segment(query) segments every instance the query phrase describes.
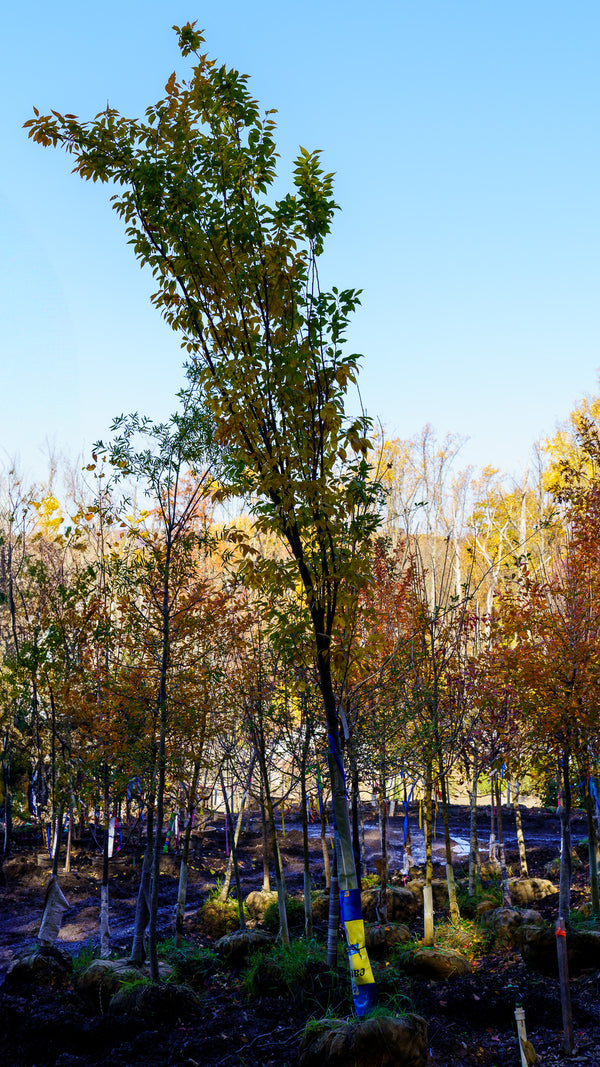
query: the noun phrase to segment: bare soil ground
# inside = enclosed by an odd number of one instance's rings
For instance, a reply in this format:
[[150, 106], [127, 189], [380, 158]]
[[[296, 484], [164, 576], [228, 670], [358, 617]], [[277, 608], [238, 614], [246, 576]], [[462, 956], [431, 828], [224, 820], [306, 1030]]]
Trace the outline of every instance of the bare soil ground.
[[[248, 998], [238, 971], [218, 966], [195, 987], [201, 1001], [198, 1011], [181, 1019], [159, 1015], [145, 1017], [104, 1014], [83, 1005], [71, 986], [57, 989], [29, 988], [18, 995], [0, 986], [0, 1064], [5, 1067], [78, 1067], [85, 1065], [135, 1067], [195, 1067], [295, 1067], [300, 1036], [307, 1018], [321, 1015], [325, 1006], [335, 1014], [349, 1011], [348, 986], [341, 957], [341, 978], [327, 987], [325, 999], [281, 991]], [[576, 1054], [567, 1060], [561, 1052], [561, 1013], [557, 980], [527, 971], [518, 952], [492, 952], [476, 963], [472, 976], [443, 982], [401, 975], [397, 989], [405, 1004], [428, 1021], [431, 1067], [494, 1067], [520, 1063], [514, 1024], [515, 1004], [525, 1007], [528, 1034], [543, 1067], [565, 1062], [600, 1066], [600, 971], [574, 978], [571, 987], [576, 1038]], [[39, 925], [48, 870], [36, 864], [39, 845], [17, 845], [6, 870], [7, 884], [0, 892], [0, 978], [16, 950], [34, 942]], [[98, 947], [101, 858], [89, 847], [76, 847], [72, 872], [59, 878], [70, 906], [64, 917], [59, 945], [75, 954]], [[225, 835], [222, 824], [217, 824], [196, 840], [190, 874], [186, 920], [189, 942], [211, 946], [211, 940], [198, 931], [194, 914], [226, 870]], [[140, 853], [128, 850], [112, 860], [110, 886], [112, 943], [117, 954], [128, 954], [140, 866]], [[557, 855], [558, 821], [552, 813], [524, 809], [523, 816], [531, 875], [545, 877], [545, 865]], [[260, 835], [252, 829], [242, 834], [240, 856], [244, 894], [262, 885], [262, 846]], [[302, 882], [302, 847], [299, 826], [286, 820], [286, 834], [280, 838], [289, 892], [300, 891]], [[170, 937], [177, 887], [178, 859], [165, 855], [159, 898], [161, 934]], [[452, 808], [451, 834], [456, 841], [468, 836], [468, 810]], [[587, 865], [583, 864], [574, 874], [573, 907], [589, 899], [586, 887]], [[314, 885], [322, 885], [323, 869], [320, 841], [317, 835], [310, 841]], [[379, 833], [374, 825], [366, 831], [367, 855], [372, 862], [379, 849]], [[392, 852], [401, 854], [402, 818], [391, 819]], [[510, 815], [506, 815], [508, 858], [518, 873]], [[557, 898], [549, 897], [537, 907], [547, 919], [556, 919]], [[574, 841], [586, 834], [583, 821], [574, 820]], [[482, 811], [479, 824], [482, 842], [490, 828]], [[422, 937], [422, 920], [415, 919], [413, 936]], [[317, 938], [325, 938], [324, 925], [316, 925]]]

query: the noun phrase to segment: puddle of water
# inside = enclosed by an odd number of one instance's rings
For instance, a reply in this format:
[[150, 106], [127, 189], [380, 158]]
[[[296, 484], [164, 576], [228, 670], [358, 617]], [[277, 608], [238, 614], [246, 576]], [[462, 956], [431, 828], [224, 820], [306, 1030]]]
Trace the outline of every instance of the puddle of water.
[[[405, 854], [403, 842], [403, 832], [390, 827], [388, 831], [388, 862], [392, 868], [403, 868]], [[555, 848], [558, 854], [560, 846], [560, 834], [558, 830], [536, 830], [525, 835], [526, 846], [533, 845]], [[423, 831], [411, 825], [411, 847], [413, 864], [418, 865], [425, 863], [425, 846]], [[367, 866], [372, 867], [368, 857], [379, 853], [379, 826], [377, 822], [366, 822], [365, 831], [367, 858]], [[470, 837], [452, 834], [451, 843], [453, 860], [458, 861], [468, 858], [470, 850]], [[443, 837], [438, 832], [433, 843], [433, 863], [445, 864], [445, 845]], [[487, 859], [489, 854], [489, 834], [478, 836], [478, 846], [482, 859]], [[516, 831], [509, 829], [504, 832], [505, 847], [512, 850], [517, 848]], [[309, 824], [308, 835], [312, 839], [320, 837], [321, 830], [320, 823]], [[332, 836], [332, 830], [329, 826], [328, 838]]]

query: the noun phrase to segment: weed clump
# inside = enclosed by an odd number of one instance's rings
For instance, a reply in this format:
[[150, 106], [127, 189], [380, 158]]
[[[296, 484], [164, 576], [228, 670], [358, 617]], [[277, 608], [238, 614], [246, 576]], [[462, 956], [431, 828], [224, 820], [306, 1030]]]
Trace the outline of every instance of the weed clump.
[[[304, 903], [303, 898], [293, 897], [286, 898], [286, 911], [289, 931], [301, 931], [304, 927], [305, 922]], [[263, 919], [263, 925], [271, 932], [276, 933], [279, 929], [280, 923], [278, 901], [272, 901], [266, 908]]]
[[193, 988], [203, 985], [207, 978], [219, 968], [219, 960], [217, 954], [211, 949], [186, 942], [177, 947], [173, 938], [161, 942], [158, 946], [158, 956], [172, 967], [172, 982], [188, 984]]
[[217, 890], [210, 895], [199, 911], [199, 920], [201, 929], [210, 937], [217, 939], [228, 933], [231, 933], [239, 927], [239, 911], [237, 901], [231, 898], [221, 902]]
[[295, 941], [288, 945], [277, 944], [271, 951], [260, 950], [250, 958], [242, 974], [242, 987], [249, 998], [284, 993], [296, 1000], [303, 1001], [309, 996], [331, 989], [339, 984], [339, 976], [327, 967], [324, 947], [312, 942]]

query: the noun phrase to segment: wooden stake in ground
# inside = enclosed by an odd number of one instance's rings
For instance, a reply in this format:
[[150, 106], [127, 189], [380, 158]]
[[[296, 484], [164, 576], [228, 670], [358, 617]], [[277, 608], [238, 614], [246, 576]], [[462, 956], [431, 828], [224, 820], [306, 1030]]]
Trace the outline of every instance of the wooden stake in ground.
[[537, 1062], [538, 1058], [535, 1050], [527, 1038], [525, 1023], [525, 1013], [523, 1007], [517, 1007], [514, 1012], [517, 1028], [517, 1036], [519, 1045], [521, 1061], [521, 1067], [532, 1067]]
[[560, 990], [563, 1025], [563, 1049], [569, 1056], [572, 1052], [574, 1045], [572, 1014], [568, 971], [567, 938], [564, 919], [560, 916], [556, 923], [556, 935]]

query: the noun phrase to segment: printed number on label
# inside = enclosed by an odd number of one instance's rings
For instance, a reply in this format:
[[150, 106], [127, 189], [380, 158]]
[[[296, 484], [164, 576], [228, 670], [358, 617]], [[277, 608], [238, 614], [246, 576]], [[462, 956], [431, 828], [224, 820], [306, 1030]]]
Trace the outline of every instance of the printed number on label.
[[352, 976], [356, 978], [364, 976], [365, 972], [365, 968], [361, 968], [356, 968], [352, 970]]

